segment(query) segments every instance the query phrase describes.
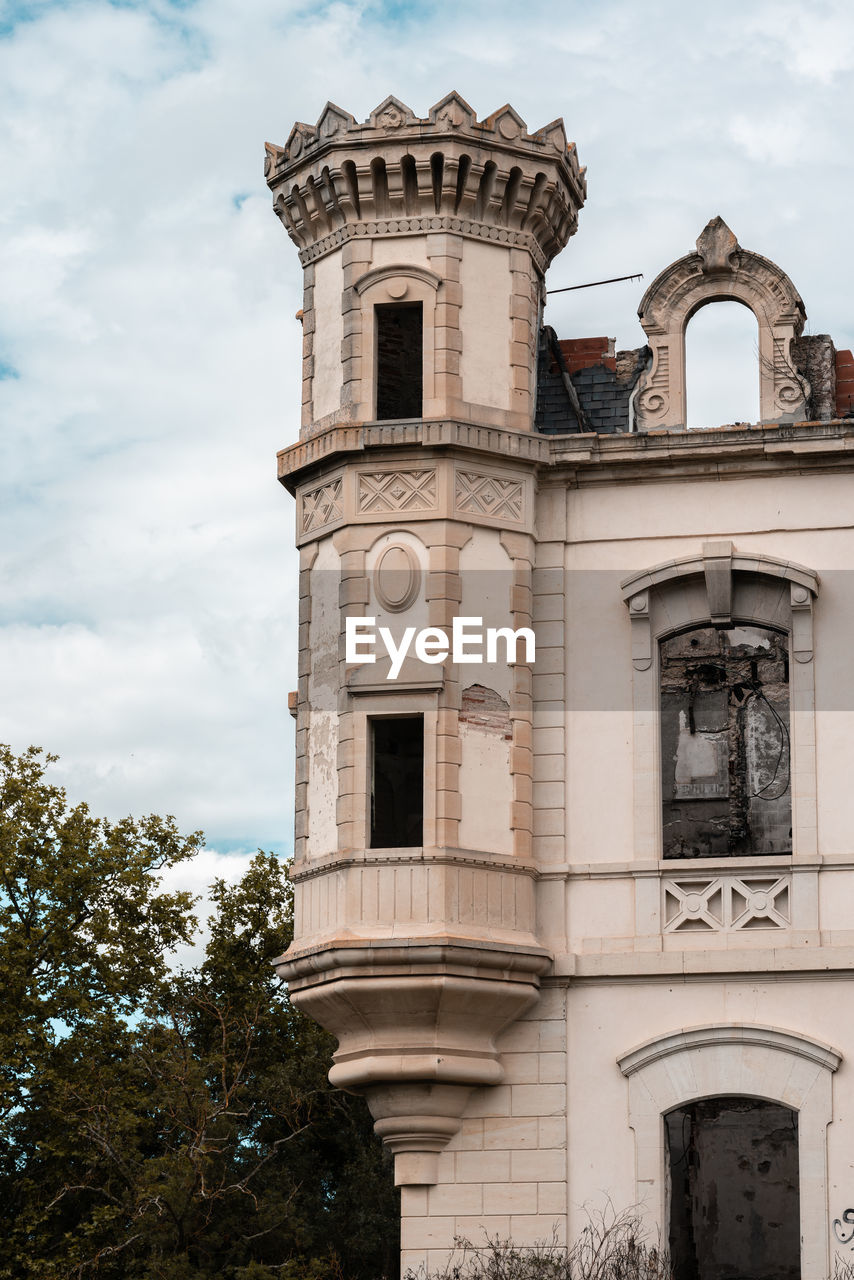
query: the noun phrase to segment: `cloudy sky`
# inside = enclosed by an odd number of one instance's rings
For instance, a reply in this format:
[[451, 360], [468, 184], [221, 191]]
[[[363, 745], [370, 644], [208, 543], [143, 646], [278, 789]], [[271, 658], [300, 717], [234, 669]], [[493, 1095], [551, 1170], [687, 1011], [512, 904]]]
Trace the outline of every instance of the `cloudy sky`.
[[[708, 218], [721, 213], [744, 245], [779, 262], [805, 297], [811, 333], [829, 332], [840, 348], [854, 345], [849, 229], [854, 198], [854, 10], [847, 1], [717, 3], [552, 0], [293, 3], [289, 0], [0, 1], [0, 522], [0, 737], [18, 749], [34, 742], [58, 753], [69, 794], [111, 817], [151, 810], [174, 813], [184, 829], [204, 828], [210, 845], [194, 876], [233, 872], [257, 846], [289, 853], [293, 727], [285, 703], [296, 683], [293, 503], [275, 481], [275, 451], [297, 437], [300, 271], [295, 251], [272, 213], [262, 168], [264, 139], [283, 144], [295, 119], [314, 122], [328, 98], [362, 119], [391, 91], [421, 114], [453, 87], [483, 116], [509, 100], [533, 129], [561, 115], [588, 171], [589, 196], [578, 235], [549, 271], [551, 287], [642, 271], [646, 281], [555, 296], [546, 317], [563, 337], [603, 333], [632, 348], [644, 340], [635, 315], [642, 291], [659, 269], [689, 250]], [[750, 361], [751, 332], [733, 328], [724, 308], [708, 308], [697, 378], [735, 333]], [[755, 416], [749, 405], [715, 408], [699, 381], [694, 404], [723, 420]]]

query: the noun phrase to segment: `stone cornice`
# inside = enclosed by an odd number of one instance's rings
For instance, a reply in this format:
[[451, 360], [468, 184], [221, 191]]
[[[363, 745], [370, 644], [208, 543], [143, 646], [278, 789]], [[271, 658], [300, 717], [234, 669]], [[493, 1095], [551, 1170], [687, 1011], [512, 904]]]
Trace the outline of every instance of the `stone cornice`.
[[[837, 977], [848, 980], [854, 967], [854, 947], [847, 945], [826, 945], [806, 946], [797, 944], [749, 949], [730, 948], [693, 950], [611, 952], [555, 954], [554, 976], [575, 981], [621, 983], [685, 980], [705, 981], [722, 975], [739, 976], [752, 980], [774, 981], [784, 975], [787, 980]], [[774, 957], [769, 969], [769, 955]]]
[[445, 232], [473, 239], [485, 240], [528, 250], [541, 273], [545, 273], [548, 261], [535, 237], [526, 231], [491, 224], [473, 219], [432, 213], [420, 217], [380, 218], [371, 221], [356, 220], [329, 232], [300, 250], [299, 257], [302, 265], [307, 266], [352, 239], [392, 235], [407, 235]]
[[437, 848], [422, 851], [409, 849], [396, 850], [339, 852], [294, 864], [290, 871], [290, 880], [297, 883], [351, 867], [374, 866], [425, 866], [448, 865], [496, 869], [508, 874], [525, 876], [537, 880], [540, 874], [538, 867], [532, 862], [525, 862], [513, 856], [462, 849]]
[[284, 147], [266, 143], [265, 176], [274, 196], [274, 207], [306, 264], [354, 235], [408, 234], [417, 231], [446, 230], [498, 240], [531, 249], [542, 271], [574, 232], [586, 194], [585, 172], [579, 165], [574, 144], [568, 143], [562, 120], [556, 120], [533, 133], [509, 104], [479, 122], [470, 106], [457, 93], [449, 93], [421, 120], [401, 101], [390, 96], [374, 110], [364, 124], [329, 102], [315, 126], [297, 122]]
[[545, 436], [476, 424], [443, 420], [334, 425], [279, 452], [277, 477], [292, 493], [308, 470], [348, 455], [362, 454], [371, 449], [412, 447], [467, 450], [533, 464], [546, 463], [549, 457], [549, 441]]
[[576, 486], [638, 480], [680, 480], [690, 476], [722, 479], [763, 472], [854, 467], [854, 420], [694, 430], [598, 435], [594, 433], [548, 436], [450, 420], [343, 424], [332, 426], [285, 449], [278, 454], [278, 478], [292, 493], [311, 471], [369, 450], [408, 448], [466, 450], [537, 467], [540, 484], [558, 483]]
[[304, 948], [292, 948], [273, 962], [279, 974], [292, 984], [299, 981], [301, 987], [318, 982], [339, 981], [368, 969], [373, 975], [413, 974], [419, 971], [465, 974], [473, 973], [488, 980], [528, 982], [546, 972], [551, 967], [551, 954], [546, 948], [449, 936], [380, 939], [351, 937]]
[[854, 420], [826, 422], [808, 422], [754, 426], [730, 426], [699, 430], [667, 430], [610, 435], [582, 434], [549, 437], [551, 477], [540, 475], [540, 482], [567, 482], [579, 486], [648, 480], [682, 480], [692, 476], [712, 479], [739, 478], [752, 474], [775, 471], [799, 471], [854, 466]]

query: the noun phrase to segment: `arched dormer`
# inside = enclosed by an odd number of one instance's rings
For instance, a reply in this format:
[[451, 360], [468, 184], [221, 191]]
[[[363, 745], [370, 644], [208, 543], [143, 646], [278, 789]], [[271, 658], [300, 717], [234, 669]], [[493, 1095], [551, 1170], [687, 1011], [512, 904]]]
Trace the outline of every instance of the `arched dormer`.
[[737, 301], [750, 309], [757, 319], [759, 340], [760, 422], [793, 422], [805, 418], [811, 388], [795, 367], [792, 354], [792, 341], [801, 335], [806, 317], [802, 300], [788, 276], [768, 258], [741, 248], [735, 236], [719, 216], [710, 221], [698, 239], [696, 251], [677, 260], [658, 275], [641, 300], [638, 315], [652, 350], [652, 365], [641, 377], [635, 403], [637, 429], [684, 429], [687, 423], [686, 404], [685, 335], [690, 318], [702, 307], [716, 301]]

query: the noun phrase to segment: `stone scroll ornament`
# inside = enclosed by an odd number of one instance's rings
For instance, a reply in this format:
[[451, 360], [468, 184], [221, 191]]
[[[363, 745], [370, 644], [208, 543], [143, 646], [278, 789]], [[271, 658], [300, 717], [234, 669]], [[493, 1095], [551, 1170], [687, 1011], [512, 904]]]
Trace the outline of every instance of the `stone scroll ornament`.
[[850, 1208], [843, 1211], [842, 1218], [838, 1218], [833, 1221], [833, 1231], [837, 1241], [841, 1244], [849, 1246], [854, 1252], [854, 1208]]

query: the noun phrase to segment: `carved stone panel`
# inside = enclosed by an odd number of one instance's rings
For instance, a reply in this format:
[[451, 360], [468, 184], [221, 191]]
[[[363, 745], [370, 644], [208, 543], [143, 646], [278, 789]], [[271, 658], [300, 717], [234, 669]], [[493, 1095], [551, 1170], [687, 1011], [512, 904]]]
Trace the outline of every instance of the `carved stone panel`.
[[664, 933], [703, 932], [726, 932], [750, 929], [786, 929], [790, 927], [791, 876], [772, 874], [740, 877], [724, 876], [667, 880], [662, 881]]
[[341, 519], [343, 514], [342, 501], [342, 476], [338, 477], [303, 494], [300, 501], [299, 532], [303, 535], [314, 532]]
[[437, 503], [437, 482], [435, 469], [414, 469], [397, 471], [359, 472], [357, 479], [357, 509], [359, 514], [393, 514], [435, 510]]
[[456, 514], [482, 516], [498, 520], [521, 524], [524, 519], [524, 483], [516, 478], [503, 478], [489, 474], [459, 470], [456, 475], [455, 498]]

